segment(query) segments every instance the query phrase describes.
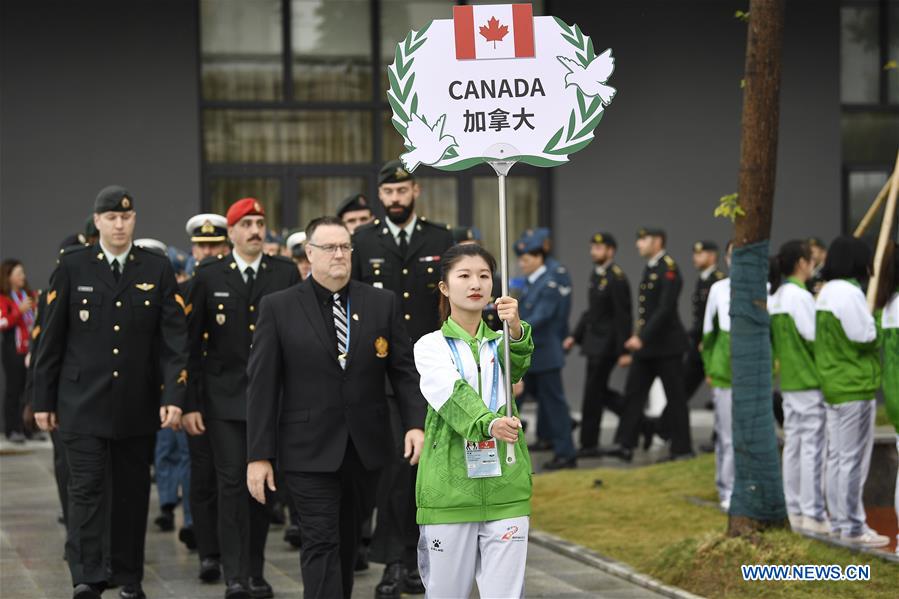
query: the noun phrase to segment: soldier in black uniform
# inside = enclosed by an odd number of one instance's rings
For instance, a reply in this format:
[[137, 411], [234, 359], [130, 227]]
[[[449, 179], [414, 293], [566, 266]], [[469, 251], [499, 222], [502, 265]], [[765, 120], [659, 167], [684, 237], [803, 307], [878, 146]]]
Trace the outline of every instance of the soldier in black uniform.
[[[210, 438], [194, 427], [194, 413], [202, 413], [204, 395], [202, 377], [192, 377], [189, 384], [183, 424], [188, 433], [188, 443], [191, 461], [190, 503], [200, 564], [199, 577], [203, 582], [211, 583], [219, 580], [221, 576], [220, 549], [218, 538], [218, 503], [217, 480]], [[192, 244], [192, 255], [197, 265], [211, 256], [226, 256], [231, 252], [227, 239], [227, 222], [224, 216], [212, 213], [194, 215], [187, 222], [185, 228]], [[184, 295], [189, 298], [193, 277], [180, 285]]]
[[[421, 193], [413, 175], [404, 169], [400, 161], [390, 161], [382, 168], [379, 175], [379, 196], [388, 218], [357, 228], [353, 236], [354, 248], [352, 270], [353, 278], [377, 287], [394, 291], [400, 300], [405, 322], [413, 344], [422, 336], [439, 328], [439, 262], [442, 255], [453, 243], [449, 226], [432, 223], [415, 214], [415, 201]], [[395, 407], [391, 402], [394, 437], [397, 447], [394, 460], [385, 467], [379, 484], [377, 525], [372, 546], [372, 559], [387, 564], [383, 577], [376, 589], [376, 598], [398, 597], [401, 592], [423, 593], [424, 589], [417, 571], [417, 545], [419, 533], [415, 518], [415, 502], [414, 498], [415, 470], [402, 457], [403, 433]]]
[[[66, 554], [77, 599], [99, 598], [108, 581], [121, 587], [120, 598], [139, 599], [145, 596], [141, 586], [150, 488], [150, 468], [156, 431], [162, 426], [178, 429], [187, 381], [187, 341], [183, 299], [179, 294], [168, 258], [132, 245], [135, 217], [133, 197], [122, 187], [111, 186], [101, 190], [95, 203], [95, 221], [100, 233], [99, 244], [67, 249], [61, 254], [44, 299], [41, 339], [36, 358], [34, 407], [36, 420], [43, 431], [59, 428], [70, 468]], [[103, 559], [104, 534], [110, 537], [110, 574]], [[109, 491], [109, 512], [102, 507]]]
[[620, 443], [613, 453], [626, 461], [631, 461], [643, 423], [643, 412], [650, 388], [656, 376], [661, 379], [667, 399], [668, 423], [670, 430], [670, 460], [693, 456], [682, 368], [683, 354], [687, 346], [687, 338], [678, 313], [678, 297], [682, 288], [682, 277], [674, 260], [665, 251], [666, 233], [661, 229], [641, 228], [637, 234], [637, 250], [647, 261], [639, 288], [637, 325], [634, 333], [625, 343], [625, 348], [634, 355], [626, 381], [624, 413], [616, 436]]
[[712, 241], [696, 241], [693, 246], [693, 260], [694, 266], [699, 272], [692, 298], [692, 325], [688, 333], [689, 346], [685, 354], [684, 371], [686, 401], [690, 400], [705, 379], [705, 375], [701, 355], [699, 349], [702, 339], [703, 320], [709, 291], [712, 285], [727, 276], [718, 267], [718, 245]]
[[291, 286], [299, 282], [298, 270], [291, 260], [277, 255], [267, 255], [262, 252], [265, 229], [264, 211], [261, 204], [253, 198], [244, 198], [234, 203], [227, 212], [228, 235], [235, 246], [231, 255], [212, 256], [201, 262], [192, 281], [187, 305], [189, 310], [190, 371], [202, 381], [202, 410], [185, 414], [185, 426], [191, 434], [206, 432], [210, 438], [218, 485], [218, 534], [226, 586], [225, 598], [236, 599], [272, 597], [273, 591], [263, 575], [265, 545], [269, 524], [268, 510], [249, 496], [246, 483], [247, 432], [246, 371], [260, 298], [265, 295]]
[[344, 199], [338, 207], [336, 213], [337, 217], [342, 220], [352, 235], [358, 227], [368, 224], [373, 220], [373, 216], [369, 202], [365, 196], [357, 193], [351, 195]]
[[582, 407], [579, 457], [597, 457], [601, 455], [598, 445], [603, 408], [607, 408], [620, 417], [622, 412], [622, 399], [620, 394], [609, 388], [609, 377], [616, 364], [624, 366], [630, 363], [630, 357], [623, 345], [632, 332], [632, 311], [629, 284], [625, 273], [614, 261], [618, 243], [610, 233], [596, 233], [591, 238], [591, 258], [595, 265], [590, 277], [588, 296], [588, 308], [583, 313], [571, 336], [564, 340], [563, 347], [567, 352], [577, 343], [588, 360]]

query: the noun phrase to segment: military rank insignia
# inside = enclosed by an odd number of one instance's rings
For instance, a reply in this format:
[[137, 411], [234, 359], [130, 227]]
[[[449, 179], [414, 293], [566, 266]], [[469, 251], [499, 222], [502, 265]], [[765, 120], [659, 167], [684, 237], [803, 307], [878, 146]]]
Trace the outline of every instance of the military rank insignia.
[[90, 314], [89, 310], [85, 309], [83, 309], [79, 311], [79, 317], [82, 322], [86, 322], [89, 320]]
[[223, 313], [217, 313], [215, 319], [218, 325], [224, 325], [226, 321], [226, 315]]
[[379, 358], [385, 358], [388, 356], [388, 352], [389, 344], [386, 338], [380, 335], [375, 341], [374, 346], [375, 346], [376, 356]]

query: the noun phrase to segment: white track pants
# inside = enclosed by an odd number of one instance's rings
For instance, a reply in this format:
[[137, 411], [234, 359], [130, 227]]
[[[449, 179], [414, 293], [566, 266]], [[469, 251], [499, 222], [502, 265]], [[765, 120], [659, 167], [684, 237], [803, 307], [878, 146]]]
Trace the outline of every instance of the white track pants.
[[720, 501], [729, 505], [733, 489], [735, 476], [733, 440], [732, 409], [732, 389], [712, 387], [712, 393], [714, 408], [714, 429], [716, 433], [715, 446], [716, 468], [716, 485]]
[[782, 460], [784, 492], [787, 510], [790, 515], [802, 515], [820, 522], [826, 519], [823, 485], [824, 462], [826, 443], [826, 407], [820, 390], [783, 391], [784, 433], [784, 444]]
[[470, 597], [472, 582], [476, 579], [480, 598], [485, 599], [518, 599], [524, 597], [524, 583], [529, 526], [529, 517], [524, 516], [496, 521], [448, 524], [421, 525], [418, 549], [418, 564], [427, 599], [464, 599]]
[[869, 472], [873, 444], [875, 413], [875, 401], [871, 399], [827, 406], [827, 460], [825, 468], [825, 485], [827, 504], [833, 530], [838, 531], [844, 536], [855, 536], [863, 534], [866, 529], [866, 516], [862, 500], [863, 488]]

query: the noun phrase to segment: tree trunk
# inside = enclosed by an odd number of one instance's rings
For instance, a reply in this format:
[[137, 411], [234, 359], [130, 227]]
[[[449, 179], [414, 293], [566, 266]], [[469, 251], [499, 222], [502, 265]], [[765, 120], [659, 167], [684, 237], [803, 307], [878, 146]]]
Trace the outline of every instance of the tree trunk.
[[772, 368], [769, 317], [767, 311], [768, 246], [771, 226], [777, 151], [782, 38], [783, 32], [783, 0], [751, 0], [746, 57], [738, 201], [746, 214], [735, 221], [731, 284], [733, 400], [733, 433], [736, 478], [731, 502], [728, 534], [735, 537], [774, 526], [783, 526], [786, 518], [780, 463], [772, 408]]

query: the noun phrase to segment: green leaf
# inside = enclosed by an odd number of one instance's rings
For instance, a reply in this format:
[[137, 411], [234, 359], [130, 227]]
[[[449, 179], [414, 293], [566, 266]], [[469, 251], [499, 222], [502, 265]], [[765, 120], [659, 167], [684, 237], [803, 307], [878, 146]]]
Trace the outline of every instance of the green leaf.
[[403, 102], [405, 102], [408, 96], [412, 89], [412, 85], [414, 81], [415, 77], [415, 72], [409, 78], [403, 90], [402, 95], [399, 99]]
[[577, 37], [578, 45], [581, 47], [585, 46], [584, 45], [584, 40], [583, 35], [578, 25], [575, 25], [574, 28], [575, 33]]
[[723, 196], [719, 200], [719, 204], [714, 211], [714, 216], [717, 217], [729, 218], [733, 223], [739, 217], [745, 216], [745, 211], [740, 205], [738, 201], [738, 193], [735, 193]]
[[581, 52], [576, 52], [576, 55], [579, 61], [583, 67], [587, 67], [589, 63], [586, 56], [580, 53]]
[[426, 33], [433, 22], [434, 21], [429, 21], [422, 29], [417, 32], [417, 39], [421, 39], [425, 34]]
[[407, 56], [413, 53], [417, 50], [425, 43], [426, 39], [421, 39], [419, 42], [415, 43], [412, 47], [407, 50]]
[[410, 113], [414, 114], [417, 113], [418, 103], [418, 95], [414, 94], [412, 98], [411, 104], [410, 107]]
[[568, 134], [566, 138], [566, 142], [570, 140], [574, 131], [575, 126], [576, 112], [572, 109], [570, 116], [568, 126]]
[[451, 147], [446, 150], [441, 158], [442, 159], [449, 159], [453, 158], [458, 157], [458, 153], [456, 152], [455, 147]]
[[588, 61], [592, 61], [596, 55], [594, 50], [593, 41], [588, 37], [588, 41], [587, 46], [586, 53]]
[[601, 101], [599, 96], [595, 96], [591, 102], [587, 109], [587, 114], [583, 116], [582, 120], [586, 120], [597, 110], [601, 107]]
[[600, 111], [596, 116], [586, 123], [584, 125], [577, 133], [574, 137], [575, 140], [595, 129], [604, 116], [604, 111]]
[[406, 123], [410, 122], [410, 118], [405, 111], [399, 101], [398, 101], [390, 94], [388, 94], [388, 100], [392, 108], [393, 108], [395, 117]]
[[579, 89], [577, 89], [576, 98], [577, 96], [578, 105], [580, 116], [582, 120], [587, 118], [586, 111], [584, 96], [583, 92]]
[[576, 39], [563, 33], [562, 37], [572, 45], [579, 48], [580, 46]]
[[395, 66], [397, 77], [402, 80], [405, 76], [408, 66], [404, 64], [402, 51], [402, 45], [398, 44], [396, 49], [395, 56]]
[[561, 19], [557, 17], [553, 17], [556, 22], [563, 30], [569, 34], [571, 34], [572, 30], [570, 26]]
[[564, 132], [564, 127], [558, 130], [549, 141], [544, 148], [544, 152], [547, 152], [557, 144], [561, 138], [561, 137]]
[[584, 141], [553, 150], [546, 151], [546, 153], [557, 155], [566, 155], [575, 153], [588, 145], [592, 140], [591, 138]]
[[737, 10], [734, 15], [735, 18], [743, 22], [748, 22], [750, 14], [750, 11]]
[[392, 69], [388, 69], [388, 75], [389, 89], [395, 93], [395, 94], [399, 94], [401, 88], [398, 80]]

